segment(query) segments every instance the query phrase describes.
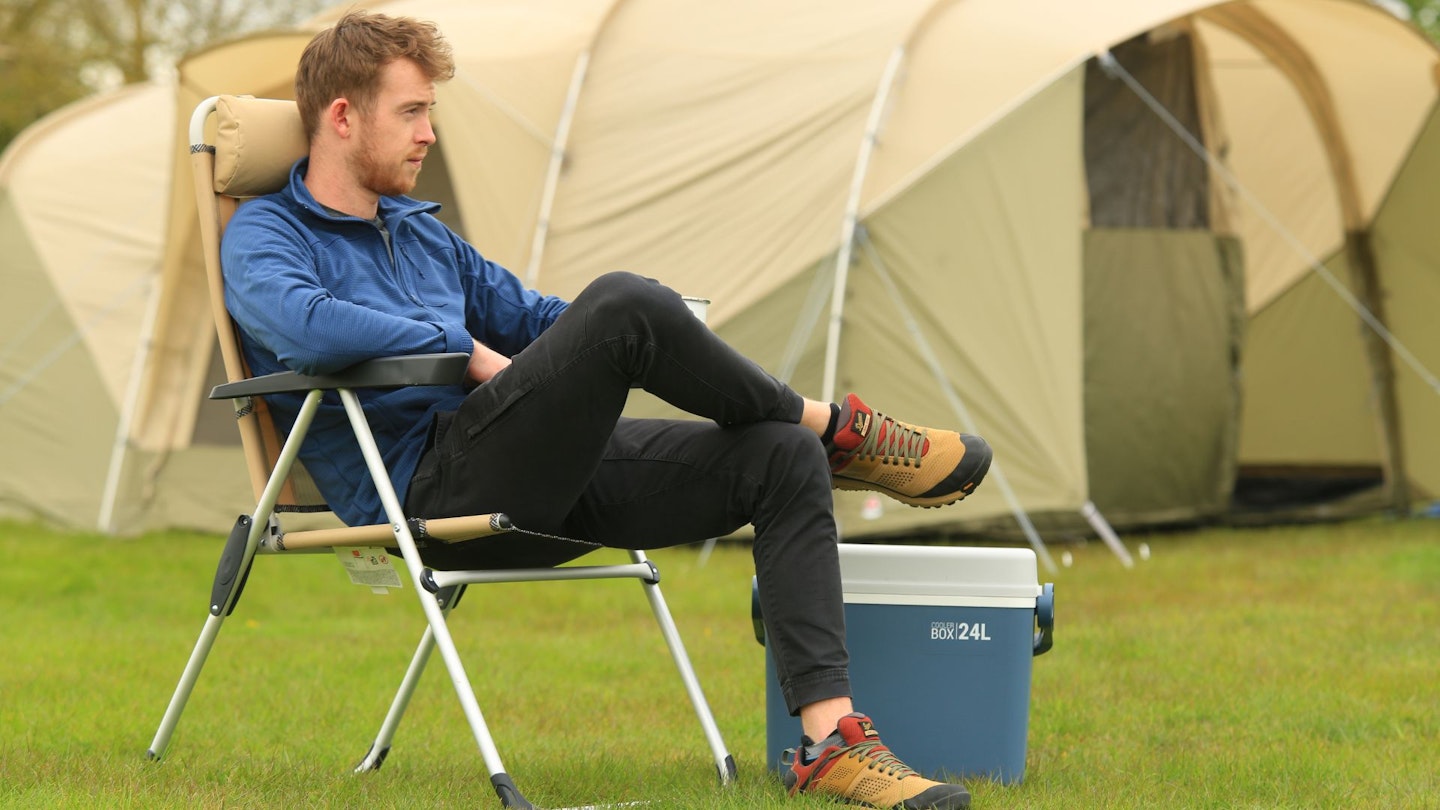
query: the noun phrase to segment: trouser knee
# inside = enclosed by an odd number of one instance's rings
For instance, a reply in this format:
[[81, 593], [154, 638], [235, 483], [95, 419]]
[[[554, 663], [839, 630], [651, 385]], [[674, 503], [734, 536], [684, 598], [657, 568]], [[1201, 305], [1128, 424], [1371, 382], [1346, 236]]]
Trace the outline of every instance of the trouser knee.
[[752, 442], [754, 465], [750, 474], [765, 482], [764, 488], [772, 502], [771, 507], [787, 511], [798, 509], [816, 513], [813, 518], [827, 520], [832, 513], [831, 477], [824, 449], [814, 432], [798, 424], [775, 421], [754, 425], [748, 440]]
[[582, 307], [590, 314], [589, 323], [603, 328], [612, 327], [628, 333], [656, 331], [685, 315], [693, 319], [678, 293], [650, 278], [624, 271], [615, 271], [596, 277], [576, 298], [572, 305]]
[[767, 477], [796, 481], [825, 479], [828, 485], [828, 465], [823, 446], [813, 431], [797, 423], [781, 421], [767, 421], [750, 426], [750, 434], [743, 439], [751, 445], [753, 457], [764, 460]]

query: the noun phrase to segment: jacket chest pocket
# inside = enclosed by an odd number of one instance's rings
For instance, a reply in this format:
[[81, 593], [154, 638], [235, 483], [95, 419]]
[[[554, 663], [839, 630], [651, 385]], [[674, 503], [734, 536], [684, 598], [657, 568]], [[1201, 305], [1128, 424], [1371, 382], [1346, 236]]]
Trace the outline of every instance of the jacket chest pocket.
[[399, 242], [396, 246], [396, 259], [408, 288], [407, 292], [415, 304], [431, 309], [440, 309], [457, 312], [463, 311], [463, 295], [453, 254], [447, 251], [428, 253], [416, 243]]

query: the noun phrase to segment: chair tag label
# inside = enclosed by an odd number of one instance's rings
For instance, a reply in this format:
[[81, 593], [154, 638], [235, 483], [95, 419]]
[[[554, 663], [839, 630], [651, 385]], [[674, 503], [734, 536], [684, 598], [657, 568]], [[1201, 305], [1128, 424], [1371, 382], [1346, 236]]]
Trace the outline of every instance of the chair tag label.
[[362, 548], [342, 547], [334, 549], [352, 583], [370, 587], [376, 594], [387, 594], [389, 589], [402, 587], [401, 579], [392, 562], [390, 553], [384, 548], [368, 547]]

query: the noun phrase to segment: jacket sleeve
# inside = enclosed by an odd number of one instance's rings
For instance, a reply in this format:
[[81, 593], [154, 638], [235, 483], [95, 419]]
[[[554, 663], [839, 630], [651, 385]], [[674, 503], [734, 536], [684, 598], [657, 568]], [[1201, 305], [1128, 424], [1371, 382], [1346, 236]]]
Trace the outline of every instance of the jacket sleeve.
[[243, 206], [227, 230], [222, 249], [227, 307], [243, 332], [271, 352], [287, 368], [305, 374], [327, 374], [375, 357], [437, 352], [472, 352], [470, 337], [461, 325], [428, 323], [390, 314], [335, 297], [320, 281], [315, 252], [296, 226], [282, 215], [263, 216], [263, 200]]
[[549, 327], [569, 305], [565, 300], [526, 288], [516, 276], [504, 267], [485, 258], [470, 245], [456, 237], [467, 296], [466, 328], [484, 344], [507, 356], [512, 356], [527, 346]]

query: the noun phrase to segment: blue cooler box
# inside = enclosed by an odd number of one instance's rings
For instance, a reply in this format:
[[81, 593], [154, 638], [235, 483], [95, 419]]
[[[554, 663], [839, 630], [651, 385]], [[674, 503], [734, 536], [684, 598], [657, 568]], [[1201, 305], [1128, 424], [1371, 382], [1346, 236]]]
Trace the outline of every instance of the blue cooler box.
[[[854, 705], [874, 719], [884, 742], [908, 764], [927, 776], [987, 776], [1003, 783], [1018, 783], [1024, 776], [1032, 659], [1051, 647], [1053, 624], [1053, 585], [1039, 585], [1035, 554], [1029, 549], [973, 548], [840, 544], [840, 556]], [[784, 749], [797, 746], [802, 734], [798, 718], [790, 717], [780, 692], [772, 656], [767, 647], [767, 760], [774, 770]], [[757, 592], [751, 596], [757, 639], [765, 643]]]

